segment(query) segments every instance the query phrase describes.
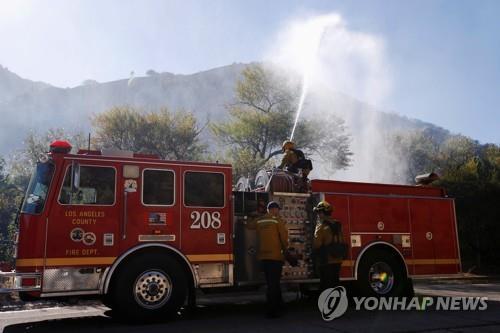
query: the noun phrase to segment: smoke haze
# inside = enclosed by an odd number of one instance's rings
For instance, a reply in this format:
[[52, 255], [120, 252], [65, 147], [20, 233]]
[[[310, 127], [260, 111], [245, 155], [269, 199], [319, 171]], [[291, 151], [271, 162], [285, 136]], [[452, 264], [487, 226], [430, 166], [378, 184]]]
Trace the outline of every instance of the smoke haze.
[[[405, 164], [387, 146], [386, 141], [391, 129], [383, 124], [376, 109], [382, 108], [391, 92], [391, 74], [386, 55], [386, 47], [383, 39], [374, 35], [351, 30], [341, 15], [334, 13], [326, 15], [313, 16], [293, 20], [278, 33], [266, 55], [266, 59], [303, 77], [303, 90], [299, 105], [304, 107], [298, 120], [310, 117], [327, 117], [333, 114], [344, 119], [352, 137], [351, 148], [354, 154], [352, 166], [345, 170], [336, 172], [333, 176], [324, 163], [318, 163], [320, 158], [312, 156], [316, 162], [314, 177], [358, 181], [400, 183], [404, 181]], [[365, 105], [362, 110], [347, 104], [342, 95], [352, 96], [372, 106]]]

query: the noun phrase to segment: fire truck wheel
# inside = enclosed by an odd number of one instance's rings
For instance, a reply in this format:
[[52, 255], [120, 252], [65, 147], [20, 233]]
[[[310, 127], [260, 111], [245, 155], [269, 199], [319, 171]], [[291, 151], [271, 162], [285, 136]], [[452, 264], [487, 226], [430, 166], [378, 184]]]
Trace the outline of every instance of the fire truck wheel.
[[183, 304], [186, 298], [188, 286], [183, 267], [173, 258], [169, 256], [154, 254], [142, 255], [133, 258], [120, 270], [112, 290], [112, 303], [118, 315], [128, 320], [137, 321], [145, 321], [160, 319], [167, 315], [175, 314]]
[[106, 306], [110, 308], [114, 308], [115, 306], [114, 302], [113, 301], [112, 295], [110, 293], [103, 295], [101, 298], [102, 303]]
[[377, 249], [369, 252], [362, 258], [358, 270], [358, 278], [357, 283], [358, 291], [364, 296], [374, 296], [378, 297], [387, 296], [406, 296], [409, 280], [407, 279], [404, 266], [392, 251], [386, 251]]

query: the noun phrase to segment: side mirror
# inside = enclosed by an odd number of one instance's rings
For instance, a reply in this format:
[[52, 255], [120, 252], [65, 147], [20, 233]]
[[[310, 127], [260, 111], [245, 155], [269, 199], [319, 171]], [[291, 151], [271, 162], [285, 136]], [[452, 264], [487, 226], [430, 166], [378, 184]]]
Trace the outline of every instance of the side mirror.
[[71, 171], [72, 169], [71, 176], [71, 192], [73, 193], [77, 192], [80, 186], [80, 166], [78, 162], [73, 161]]

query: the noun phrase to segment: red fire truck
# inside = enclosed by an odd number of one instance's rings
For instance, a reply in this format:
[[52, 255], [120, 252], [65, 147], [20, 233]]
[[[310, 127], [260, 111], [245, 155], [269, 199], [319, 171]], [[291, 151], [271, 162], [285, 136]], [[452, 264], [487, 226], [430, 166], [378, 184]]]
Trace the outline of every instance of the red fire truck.
[[151, 156], [124, 151], [97, 151], [83, 150], [70, 155], [71, 145], [64, 141], [56, 141], [50, 147], [50, 152], [41, 157], [29, 185], [19, 217], [19, 232], [16, 241], [16, 270], [0, 275], [3, 292], [19, 291], [23, 296], [46, 297], [85, 295], [98, 295], [118, 313], [137, 319], [146, 319], [177, 311], [188, 299], [193, 299], [196, 290], [234, 290], [243, 286], [258, 286], [264, 282], [256, 261], [257, 238], [254, 231], [245, 227], [247, 216], [272, 199], [280, 202], [289, 233], [289, 241], [299, 259], [296, 266], [284, 265], [283, 283], [305, 285], [318, 283], [310, 257], [312, 239], [316, 220], [311, 207], [323, 198], [335, 206], [333, 216], [343, 224], [344, 237], [348, 243], [348, 256], [341, 267], [341, 280], [351, 280], [365, 294], [378, 296], [406, 294], [411, 288], [411, 279], [428, 276], [454, 275], [461, 271], [454, 202], [441, 188], [347, 182], [313, 179], [309, 193], [295, 193], [286, 173], [260, 173], [252, 190], [245, 186], [232, 187], [232, 165], [213, 163], [167, 161]]

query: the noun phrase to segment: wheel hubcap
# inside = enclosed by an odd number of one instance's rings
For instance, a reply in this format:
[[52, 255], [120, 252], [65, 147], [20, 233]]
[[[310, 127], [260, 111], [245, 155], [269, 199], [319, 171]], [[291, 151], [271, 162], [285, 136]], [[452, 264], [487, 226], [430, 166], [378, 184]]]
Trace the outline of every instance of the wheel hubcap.
[[171, 295], [172, 289], [172, 284], [169, 276], [165, 272], [157, 270], [153, 270], [147, 271], [139, 275], [134, 285], [134, 297], [138, 304], [147, 309], [155, 309], [161, 307], [167, 302]]
[[370, 268], [369, 273], [369, 282], [371, 287], [376, 293], [381, 295], [386, 294], [392, 290], [394, 283], [394, 274], [391, 268], [387, 263], [383, 262], [378, 262], [373, 264]]

